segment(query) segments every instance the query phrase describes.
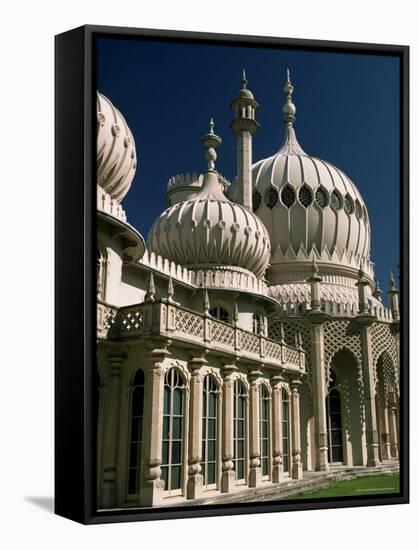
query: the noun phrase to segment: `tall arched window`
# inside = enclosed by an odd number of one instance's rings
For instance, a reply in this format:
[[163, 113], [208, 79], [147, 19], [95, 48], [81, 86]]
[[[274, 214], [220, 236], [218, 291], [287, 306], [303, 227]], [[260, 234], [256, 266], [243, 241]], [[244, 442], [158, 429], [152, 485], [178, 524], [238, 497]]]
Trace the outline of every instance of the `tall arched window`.
[[[342, 424], [341, 411], [341, 400], [339, 391], [335, 388], [332, 388], [326, 399], [327, 420], [328, 442], [328, 457], [330, 463], [339, 463], [343, 462]], [[332, 378], [332, 382], [334, 385], [334, 378]]]
[[209, 314], [214, 318], [218, 320], [223, 321], [227, 323], [231, 320], [230, 319], [228, 311], [224, 308], [220, 306], [215, 306], [209, 310]]
[[207, 488], [216, 484], [217, 476], [217, 411], [218, 397], [217, 388], [214, 379], [211, 375], [207, 375], [204, 380], [203, 391], [202, 426], [202, 460], [201, 464], [204, 486]]
[[162, 456], [161, 477], [165, 482], [165, 491], [169, 492], [180, 490], [182, 486], [183, 448], [183, 427], [184, 420], [183, 416], [184, 406], [184, 385], [183, 380], [179, 372], [176, 368], [171, 368], [166, 372], [164, 384], [163, 419], [162, 450]]
[[138, 369], [135, 375], [131, 391], [131, 404], [130, 427], [129, 457], [128, 472], [128, 494], [138, 494], [140, 489], [141, 457], [143, 426], [144, 398], [144, 383], [145, 379], [143, 369]]
[[236, 480], [245, 480], [246, 452], [246, 393], [244, 385], [240, 380], [236, 380], [234, 386], [234, 456], [233, 460]]
[[269, 443], [270, 421], [270, 397], [267, 388], [264, 384], [261, 384], [259, 388], [259, 427], [261, 468], [262, 476], [269, 476], [270, 469], [269, 468]]
[[263, 319], [262, 315], [258, 313], [254, 313], [252, 317], [252, 329], [253, 333], [258, 334], [263, 334]]
[[289, 405], [289, 396], [286, 390], [284, 388], [282, 391], [282, 448], [283, 472], [289, 472], [290, 466], [289, 442], [290, 438], [289, 436], [290, 430]]

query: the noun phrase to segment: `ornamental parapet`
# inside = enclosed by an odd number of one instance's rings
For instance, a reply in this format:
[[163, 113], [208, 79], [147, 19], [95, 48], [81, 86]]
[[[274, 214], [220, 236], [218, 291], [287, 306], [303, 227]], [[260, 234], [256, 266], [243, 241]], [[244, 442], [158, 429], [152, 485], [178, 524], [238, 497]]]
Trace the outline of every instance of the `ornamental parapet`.
[[260, 334], [256, 334], [177, 305], [165, 300], [145, 302], [140, 304], [118, 308], [101, 303], [97, 304], [97, 335], [98, 339], [120, 340], [155, 337], [160, 336], [166, 337], [181, 344], [197, 345], [227, 356], [232, 356], [252, 362], [262, 363], [267, 366], [279, 367], [301, 373], [305, 373], [305, 354], [302, 349], [272, 340]]
[[[358, 316], [359, 312], [357, 303], [346, 304], [344, 303], [337, 303], [333, 301], [327, 301], [321, 300], [321, 311], [326, 314], [334, 318], [354, 318]], [[310, 304], [306, 302], [287, 302], [280, 305], [278, 313], [284, 317], [297, 316], [302, 316], [310, 313], [311, 309]], [[382, 322], [392, 323], [393, 319], [391, 310], [383, 305], [380, 306], [372, 304], [368, 304], [365, 312]]]

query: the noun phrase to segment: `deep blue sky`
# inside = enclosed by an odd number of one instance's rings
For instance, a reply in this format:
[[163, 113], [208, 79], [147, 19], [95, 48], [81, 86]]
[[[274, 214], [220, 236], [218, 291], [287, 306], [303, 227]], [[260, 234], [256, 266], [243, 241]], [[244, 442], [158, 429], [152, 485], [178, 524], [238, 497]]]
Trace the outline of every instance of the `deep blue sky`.
[[296, 129], [298, 140], [307, 153], [328, 161], [340, 168], [354, 181], [366, 202], [372, 226], [372, 259], [375, 263], [375, 271], [383, 290], [387, 290], [390, 270], [396, 271], [399, 258], [399, 59], [395, 57], [358, 54], [311, 52], [286, 50], [124, 39], [99, 38], [97, 42], [97, 86], [124, 115], [134, 136], [138, 157], [138, 168], [130, 191], [123, 202], [129, 221], [146, 237], [152, 222], [166, 206], [165, 195], [168, 177], [179, 173], [204, 171], [206, 164], [200, 138], [207, 130], [210, 117], [214, 118], [216, 132], [223, 138], [223, 144], [218, 150], [217, 169], [232, 181], [236, 175], [236, 140], [229, 126], [232, 116], [229, 103], [241, 85], [241, 70], [246, 67], [249, 86], [259, 104], [257, 119], [262, 126], [254, 137], [253, 162], [271, 155], [279, 148], [283, 135], [282, 106], [284, 102], [283, 86], [285, 81], [286, 67], [290, 68], [297, 114]]

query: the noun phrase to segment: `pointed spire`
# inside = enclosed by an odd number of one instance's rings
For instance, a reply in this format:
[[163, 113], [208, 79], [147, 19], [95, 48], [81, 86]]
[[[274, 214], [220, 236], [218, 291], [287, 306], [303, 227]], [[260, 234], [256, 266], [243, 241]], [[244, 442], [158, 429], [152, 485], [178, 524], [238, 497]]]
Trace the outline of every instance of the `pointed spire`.
[[292, 99], [292, 95], [294, 88], [291, 82], [289, 69], [287, 67], [287, 80], [283, 89], [286, 94], [286, 102], [283, 107], [284, 120], [288, 123], [291, 127], [295, 120], [296, 108], [294, 104]]
[[209, 124], [209, 132], [203, 136], [202, 136], [201, 140], [203, 144], [207, 149], [206, 156], [208, 163], [208, 170], [215, 170], [215, 162], [217, 155], [215, 149], [217, 147], [223, 142], [220, 137], [214, 133], [214, 122], [212, 117]]
[[148, 288], [145, 296], [146, 300], [153, 301], [155, 300], [155, 289], [154, 276], [152, 272], [150, 272], [150, 274], [148, 284]]
[[169, 302], [173, 302], [174, 300], [174, 287], [172, 278], [170, 275], [168, 282], [168, 292], [167, 290], [168, 300]]

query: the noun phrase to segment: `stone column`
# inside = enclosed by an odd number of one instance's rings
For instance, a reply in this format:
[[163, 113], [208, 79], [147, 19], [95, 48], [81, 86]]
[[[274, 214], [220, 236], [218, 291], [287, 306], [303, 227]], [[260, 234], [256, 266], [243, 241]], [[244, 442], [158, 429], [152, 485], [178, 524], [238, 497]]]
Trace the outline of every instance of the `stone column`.
[[391, 458], [399, 458], [398, 441], [398, 432], [397, 409], [396, 400], [394, 397], [389, 404], [389, 422], [390, 440]]
[[283, 381], [283, 377], [279, 375], [271, 377], [272, 395], [272, 452], [273, 460], [272, 479], [273, 483], [279, 483], [283, 476], [282, 447], [282, 427], [281, 408], [282, 404], [281, 393], [281, 384]]
[[292, 479], [302, 479], [303, 475], [303, 471], [301, 459], [300, 411], [300, 402], [299, 387], [301, 384], [300, 380], [293, 380], [291, 383], [291, 418], [292, 452]]
[[143, 444], [144, 452], [143, 456], [144, 468], [144, 485], [141, 489], [140, 494], [140, 504], [144, 506], [154, 506], [162, 502], [164, 490], [164, 482], [160, 477], [161, 473], [162, 449], [163, 393], [164, 385], [163, 366], [162, 362], [167, 354], [158, 355], [151, 352], [150, 363], [146, 373], [145, 390], [144, 425], [145, 427]]
[[367, 466], [374, 467], [380, 465], [379, 454], [379, 449], [376, 406], [373, 367], [372, 354], [371, 331], [371, 324], [375, 318], [366, 314], [362, 314], [357, 317], [357, 320], [360, 325], [360, 332], [363, 366], [364, 399], [365, 407], [366, 435], [367, 453]]
[[259, 386], [257, 382], [262, 373], [259, 371], [251, 371], [248, 376], [250, 383], [250, 431], [249, 446], [250, 456], [249, 487], [256, 487], [261, 484], [262, 478], [260, 463], [260, 454], [259, 423]]
[[327, 431], [326, 408], [326, 377], [324, 361], [324, 328], [322, 323], [312, 323], [310, 333], [311, 347], [312, 376], [313, 396], [313, 408], [315, 420], [316, 463], [314, 468], [318, 471], [329, 471], [328, 454], [328, 442]]
[[318, 267], [313, 258], [312, 275], [306, 281], [310, 283], [311, 297], [311, 309], [307, 316], [311, 324], [310, 337], [312, 370], [313, 406], [315, 426], [316, 463], [314, 468], [318, 471], [329, 471], [328, 454], [328, 445], [326, 411], [326, 376], [324, 360], [324, 322], [330, 317], [321, 310], [321, 291], [320, 286], [322, 279], [319, 274]]
[[105, 507], [111, 507], [117, 505], [118, 492], [117, 451], [118, 431], [120, 414], [121, 376], [122, 370], [126, 357], [125, 353], [110, 353], [107, 358], [109, 377], [107, 385], [103, 390], [104, 395], [103, 404], [104, 417], [103, 430], [103, 438], [102, 457], [103, 469], [101, 506]]
[[382, 442], [381, 440], [382, 459], [386, 460], [391, 458], [390, 439], [388, 404], [383, 390], [380, 395], [378, 404], [380, 411], [381, 436]]
[[202, 449], [202, 410], [203, 388], [203, 377], [200, 370], [203, 364], [207, 363], [206, 359], [197, 357], [192, 359], [190, 362], [192, 373], [190, 384], [189, 433], [188, 461], [187, 499], [194, 499], [202, 497], [203, 489], [203, 477], [201, 474], [201, 467], [200, 463], [202, 459], [201, 455]]
[[222, 422], [222, 465], [221, 488], [221, 493], [231, 493], [235, 485], [235, 473], [233, 469], [234, 465], [232, 460], [234, 457], [234, 445], [233, 441], [234, 427], [234, 385], [233, 374], [238, 368], [234, 365], [226, 365], [222, 368], [223, 382]]

